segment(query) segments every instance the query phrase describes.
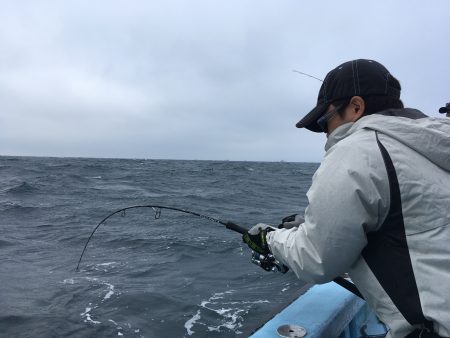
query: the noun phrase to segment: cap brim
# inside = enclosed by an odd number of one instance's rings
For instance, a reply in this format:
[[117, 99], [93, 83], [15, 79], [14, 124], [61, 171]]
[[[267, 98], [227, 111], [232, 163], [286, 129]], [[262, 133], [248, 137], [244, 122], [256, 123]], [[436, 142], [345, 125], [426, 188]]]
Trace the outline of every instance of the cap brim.
[[444, 114], [449, 112], [450, 111], [450, 107], [442, 107], [439, 109], [439, 113]]
[[316, 132], [323, 132], [323, 131], [317, 123], [317, 121], [325, 112], [328, 106], [328, 104], [319, 104], [298, 122], [296, 125], [297, 128], [305, 128], [311, 131]]

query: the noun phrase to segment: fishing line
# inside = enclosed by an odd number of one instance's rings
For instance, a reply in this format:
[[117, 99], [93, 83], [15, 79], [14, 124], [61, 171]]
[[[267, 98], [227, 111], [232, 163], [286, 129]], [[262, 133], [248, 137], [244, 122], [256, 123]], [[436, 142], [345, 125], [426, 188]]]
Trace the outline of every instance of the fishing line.
[[85, 244], [77, 265], [76, 271], [79, 271], [79, 266], [89, 243], [94, 234], [101, 225], [105, 223], [108, 219], [117, 214], [121, 214], [122, 218], [126, 216], [126, 211], [131, 209], [144, 208], [150, 208], [154, 210], [155, 214], [155, 219], [159, 219], [161, 216], [161, 210], [164, 209], [176, 211], [192, 215], [220, 224], [225, 225], [225, 227], [238, 233], [243, 234], [248, 230], [234, 223], [229, 221], [225, 221], [218, 219], [205, 215], [188, 210], [183, 209], [174, 207], [163, 206], [157, 205], [136, 205], [123, 208], [115, 211], [111, 213], [98, 223], [93, 230]]

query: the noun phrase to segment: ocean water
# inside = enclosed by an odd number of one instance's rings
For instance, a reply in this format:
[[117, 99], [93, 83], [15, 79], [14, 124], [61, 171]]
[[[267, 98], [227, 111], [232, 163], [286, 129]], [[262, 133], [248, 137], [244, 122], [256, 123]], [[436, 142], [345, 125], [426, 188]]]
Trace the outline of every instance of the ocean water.
[[248, 228], [259, 222], [277, 225], [284, 216], [303, 211], [306, 206], [306, 193], [318, 164], [208, 161], [138, 160], [18, 157], [0, 157], [0, 337], [17, 337], [245, 337], [296, 297], [303, 284], [290, 272], [285, 274], [266, 272], [250, 262], [251, 251], [242, 243], [241, 236], [219, 224], [190, 215], [163, 209], [159, 220], [152, 209], [135, 209], [114, 216], [98, 229], [88, 246], [78, 272], [75, 269], [83, 247], [92, 230], [105, 216], [118, 209], [132, 205], [153, 204], [182, 208], [223, 220], [229, 220]]

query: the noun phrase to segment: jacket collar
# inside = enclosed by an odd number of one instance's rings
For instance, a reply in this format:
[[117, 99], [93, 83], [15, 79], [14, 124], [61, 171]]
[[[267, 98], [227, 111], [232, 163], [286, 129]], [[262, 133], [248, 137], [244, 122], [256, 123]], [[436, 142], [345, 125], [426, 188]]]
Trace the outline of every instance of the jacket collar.
[[[399, 117], [406, 118], [410, 120], [415, 120], [420, 119], [428, 117], [420, 111], [416, 109], [406, 108], [400, 109], [390, 109], [383, 111], [378, 112], [378, 113], [362, 117], [362, 118], [355, 122], [350, 122], [342, 125], [335, 129], [328, 137], [327, 141], [325, 145], [325, 151], [328, 151], [329, 149], [340, 141], [356, 131], [356, 130], [367, 127], [367, 125], [370, 125], [373, 120], [382, 122], [386, 120], [379, 116], [392, 117]], [[383, 128], [381, 123], [381, 127], [376, 130], [382, 130]]]
[[327, 151], [333, 146], [343, 139], [345, 138], [353, 132], [349, 132], [355, 123], [353, 122], [349, 122], [342, 125], [337, 128], [328, 136], [327, 141], [325, 145], [325, 151]]

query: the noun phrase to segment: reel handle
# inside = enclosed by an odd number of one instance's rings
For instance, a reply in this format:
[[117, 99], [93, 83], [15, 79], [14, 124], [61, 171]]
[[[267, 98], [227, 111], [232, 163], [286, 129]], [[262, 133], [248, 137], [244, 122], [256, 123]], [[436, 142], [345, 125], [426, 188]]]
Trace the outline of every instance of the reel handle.
[[284, 274], [289, 271], [289, 268], [275, 259], [272, 254], [264, 255], [258, 253], [254, 251], [252, 253], [252, 260], [251, 258], [252, 263], [257, 265], [267, 271], [277, 271]]
[[[267, 255], [265, 256], [253, 251], [252, 258], [252, 263], [253, 263], [261, 267], [267, 271], [277, 271], [282, 273], [286, 273], [289, 269], [289, 268], [275, 259], [272, 254]], [[248, 230], [232, 222], [228, 221], [225, 225], [228, 229], [232, 230], [241, 234], [245, 234]]]

